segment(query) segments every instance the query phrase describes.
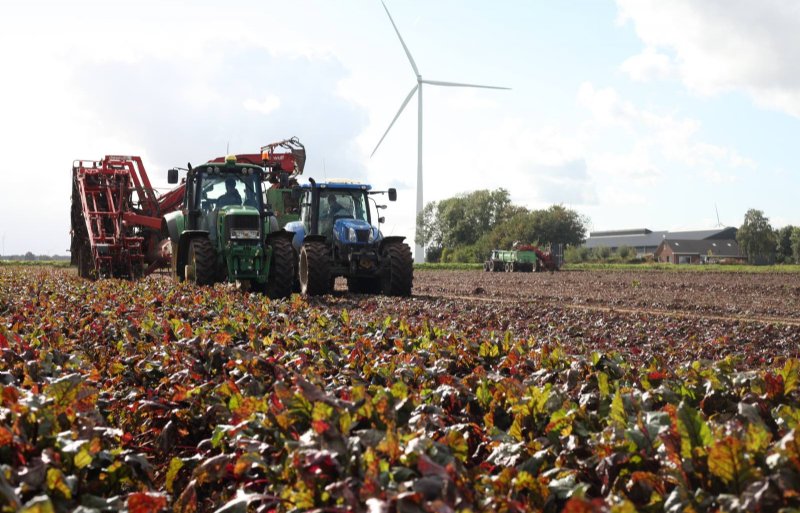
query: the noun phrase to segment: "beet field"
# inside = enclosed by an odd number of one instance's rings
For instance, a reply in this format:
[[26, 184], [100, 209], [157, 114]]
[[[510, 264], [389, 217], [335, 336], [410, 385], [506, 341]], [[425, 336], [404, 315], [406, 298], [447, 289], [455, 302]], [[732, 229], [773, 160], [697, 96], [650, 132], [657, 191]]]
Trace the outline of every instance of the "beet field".
[[81, 280], [69, 269], [0, 266], [0, 510], [36, 512], [290, 512], [301, 511], [377, 513], [524, 512], [607, 512], [798, 511], [800, 500], [800, 275], [639, 271], [566, 271], [558, 273], [486, 273], [479, 271], [416, 271], [412, 298], [348, 295], [343, 281], [334, 295], [273, 301], [226, 286], [199, 288], [155, 276], [138, 282]]

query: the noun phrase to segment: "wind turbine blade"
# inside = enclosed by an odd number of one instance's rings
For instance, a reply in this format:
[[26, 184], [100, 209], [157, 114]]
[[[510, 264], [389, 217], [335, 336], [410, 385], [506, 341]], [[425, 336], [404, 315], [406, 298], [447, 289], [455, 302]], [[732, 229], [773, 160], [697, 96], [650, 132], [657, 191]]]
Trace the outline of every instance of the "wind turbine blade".
[[370, 157], [372, 157], [394, 124], [401, 114], [404, 109], [418, 89], [419, 85], [415, 85], [405, 99], [401, 105], [397, 113], [394, 118], [389, 125], [387, 129], [377, 144]]
[[489, 89], [505, 90], [509, 90], [512, 88], [504, 87], [483, 85], [462, 83], [428, 80], [421, 80], [421, 82], [426, 84], [443, 86], [460, 87], [484, 88]]
[[401, 43], [406, 54], [413, 69], [415, 74], [419, 76], [420, 74], [414, 60], [399, 31], [384, 1], [381, 0], [384, 8]]

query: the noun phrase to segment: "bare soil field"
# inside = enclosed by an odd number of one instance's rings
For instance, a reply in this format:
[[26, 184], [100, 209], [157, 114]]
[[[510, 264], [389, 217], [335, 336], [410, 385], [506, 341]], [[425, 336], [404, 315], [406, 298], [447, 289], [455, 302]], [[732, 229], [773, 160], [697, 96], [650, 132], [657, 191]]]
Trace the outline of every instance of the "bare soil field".
[[800, 321], [800, 274], [758, 274], [754, 273], [627, 271], [565, 271], [554, 273], [487, 273], [479, 271], [416, 271], [413, 293], [417, 296], [451, 296], [524, 301], [551, 305], [578, 306], [639, 310], [649, 312], [675, 312], [707, 315], [712, 317], [769, 319], [789, 322]]

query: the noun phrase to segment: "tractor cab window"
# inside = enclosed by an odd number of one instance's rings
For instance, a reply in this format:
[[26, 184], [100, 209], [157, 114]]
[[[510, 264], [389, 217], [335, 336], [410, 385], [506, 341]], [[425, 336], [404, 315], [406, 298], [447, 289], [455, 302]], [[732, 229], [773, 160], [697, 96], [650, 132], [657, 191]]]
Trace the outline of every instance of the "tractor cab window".
[[366, 201], [363, 191], [359, 190], [337, 190], [333, 189], [322, 192], [320, 199], [320, 217], [329, 219], [332, 221], [345, 218], [358, 219], [368, 221]]
[[256, 183], [257, 175], [223, 174], [207, 174], [203, 176], [201, 195], [201, 207], [206, 210], [228, 206], [248, 206], [259, 208]]

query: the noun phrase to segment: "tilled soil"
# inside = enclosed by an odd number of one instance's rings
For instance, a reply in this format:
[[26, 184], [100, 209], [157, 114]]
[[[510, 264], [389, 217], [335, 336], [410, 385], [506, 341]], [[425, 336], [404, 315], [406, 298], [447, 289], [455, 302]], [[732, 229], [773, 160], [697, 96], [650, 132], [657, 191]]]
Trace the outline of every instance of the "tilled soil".
[[800, 319], [800, 275], [785, 273], [662, 272], [646, 271], [565, 271], [553, 273], [488, 273], [480, 271], [441, 271], [417, 270], [415, 274], [413, 293], [417, 296], [482, 298], [492, 300], [517, 300], [556, 305], [593, 307], [662, 312], [678, 312], [730, 318], [744, 318], [791, 321]]

